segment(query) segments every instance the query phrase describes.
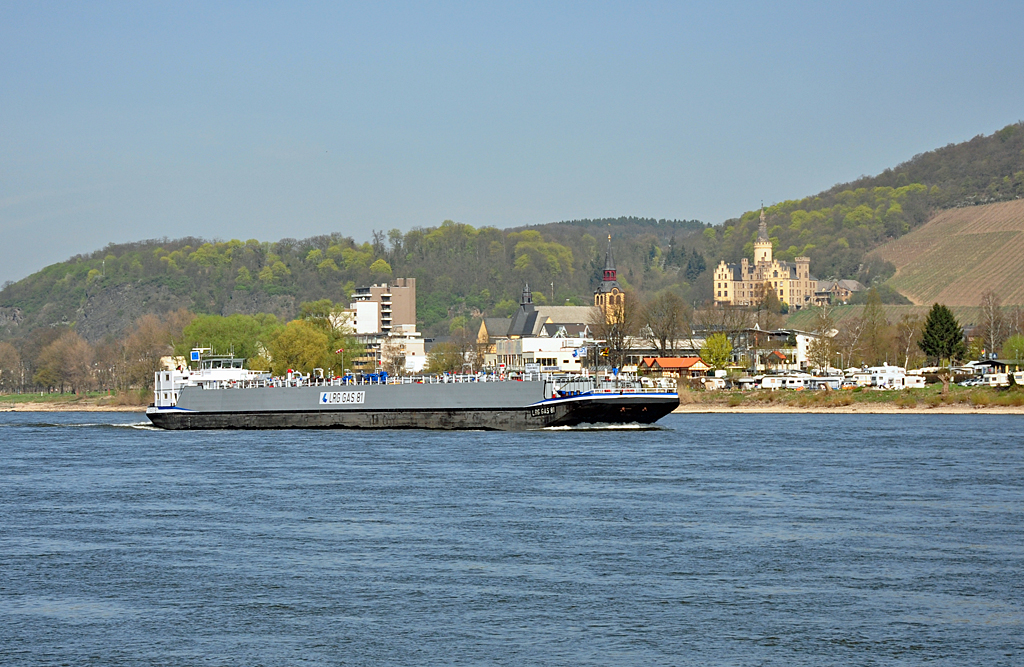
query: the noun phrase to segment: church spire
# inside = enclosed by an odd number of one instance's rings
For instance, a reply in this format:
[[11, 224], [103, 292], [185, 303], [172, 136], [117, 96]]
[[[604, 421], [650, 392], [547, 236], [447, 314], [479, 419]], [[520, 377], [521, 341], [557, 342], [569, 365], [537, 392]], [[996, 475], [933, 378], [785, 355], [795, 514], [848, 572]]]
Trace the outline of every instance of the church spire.
[[528, 283], [525, 283], [521, 296], [520, 306], [525, 306], [528, 304], [532, 304], [532, 292], [529, 287]]
[[615, 281], [617, 272], [616, 269], [612, 254], [611, 241], [611, 235], [609, 232], [608, 237], [608, 244], [606, 254], [605, 267], [603, 273], [603, 281]]

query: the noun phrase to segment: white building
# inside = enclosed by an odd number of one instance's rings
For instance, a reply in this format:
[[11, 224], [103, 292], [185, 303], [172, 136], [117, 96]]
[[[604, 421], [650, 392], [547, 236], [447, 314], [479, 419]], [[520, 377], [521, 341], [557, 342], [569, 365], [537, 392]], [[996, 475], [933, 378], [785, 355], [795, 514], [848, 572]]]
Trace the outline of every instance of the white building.
[[379, 324], [380, 320], [380, 302], [374, 301], [357, 301], [350, 304], [348, 309], [344, 310], [336, 316], [332, 316], [332, 323], [335, 327], [342, 326], [347, 326], [354, 335], [370, 335], [380, 332]]
[[523, 370], [526, 364], [540, 364], [543, 372], [582, 372], [584, 359], [583, 354], [584, 338], [553, 336], [555, 337], [533, 337], [496, 340], [496, 363], [499, 367], [503, 364], [508, 370]]

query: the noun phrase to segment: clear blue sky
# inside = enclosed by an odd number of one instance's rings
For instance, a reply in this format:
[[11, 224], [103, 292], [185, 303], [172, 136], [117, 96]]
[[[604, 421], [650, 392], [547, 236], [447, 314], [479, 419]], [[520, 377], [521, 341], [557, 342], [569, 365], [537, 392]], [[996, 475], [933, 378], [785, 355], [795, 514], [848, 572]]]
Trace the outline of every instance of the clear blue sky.
[[798, 198], [865, 174], [874, 174], [926, 150], [991, 132], [1024, 118], [1024, 14], [1019, 3], [596, 3], [296, 3], [4, 2], [0, 11], [0, 280], [19, 279], [48, 264], [116, 242], [179, 236], [273, 240], [339, 231], [367, 241], [371, 230], [436, 225], [445, 219], [502, 227], [577, 218], [629, 215], [722, 222], [760, 204]]

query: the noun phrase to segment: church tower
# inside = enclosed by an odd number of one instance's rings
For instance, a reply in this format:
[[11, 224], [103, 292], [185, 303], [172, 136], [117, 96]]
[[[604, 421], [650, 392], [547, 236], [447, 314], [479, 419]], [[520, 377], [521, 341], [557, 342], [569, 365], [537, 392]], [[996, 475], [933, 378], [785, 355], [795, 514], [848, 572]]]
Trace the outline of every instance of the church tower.
[[754, 265], [757, 266], [763, 262], [772, 263], [773, 250], [772, 243], [768, 236], [764, 209], [762, 203], [757, 239], [753, 244], [754, 250]]
[[608, 322], [618, 319], [625, 302], [625, 295], [617, 280], [617, 272], [612, 254], [611, 243], [611, 233], [608, 237], [608, 244], [606, 252], [605, 265], [602, 276], [602, 280], [594, 295], [594, 305], [602, 309]]

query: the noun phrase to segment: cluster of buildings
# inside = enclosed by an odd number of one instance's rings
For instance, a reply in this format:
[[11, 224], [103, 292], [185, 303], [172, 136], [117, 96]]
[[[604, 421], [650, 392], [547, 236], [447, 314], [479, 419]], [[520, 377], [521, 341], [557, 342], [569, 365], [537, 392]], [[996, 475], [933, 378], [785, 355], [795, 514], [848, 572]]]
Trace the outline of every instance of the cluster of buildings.
[[[609, 237], [601, 283], [595, 291], [592, 306], [540, 306], [533, 303], [532, 294], [528, 286], [522, 292], [518, 310], [511, 318], [484, 318], [477, 334], [477, 346], [483, 357], [481, 366], [499, 370], [536, 370], [544, 372], [579, 372], [589, 366], [600, 365], [601, 343], [593, 338], [593, 322], [612, 319], [628, 298], [619, 284]], [[760, 369], [804, 371], [808, 369], [808, 351], [815, 334], [792, 330], [765, 331], [755, 327], [730, 334], [734, 348], [734, 360], [752, 359], [755, 367]], [[700, 377], [711, 369], [698, 357], [707, 337], [717, 331], [698, 332], [674, 343], [671, 357], [659, 352], [646, 336], [628, 337], [625, 370], [647, 372], [669, 377]], [[771, 255], [769, 240], [768, 261]]]
[[402, 369], [410, 373], [422, 372], [426, 364], [425, 341], [416, 327], [416, 278], [398, 278], [390, 282], [357, 288], [348, 307], [337, 315], [337, 325], [346, 325], [364, 347], [364, 356], [351, 361], [375, 369], [399, 362]]
[[[623, 308], [628, 297], [619, 283], [609, 236], [601, 282], [594, 293], [592, 306], [536, 305], [528, 284], [522, 291], [517, 311], [510, 318], [484, 318], [476, 334], [474, 366], [498, 371], [527, 370], [547, 372], [579, 372], [588, 367], [601, 365], [602, 343], [594, 339], [594, 322], [607, 321]], [[797, 308], [823, 303], [844, 302], [865, 286], [853, 280], [818, 280], [810, 274], [808, 257], [797, 257], [792, 263], [775, 259], [762, 208], [753, 261], [744, 258], [740, 264], [721, 263], [714, 271], [714, 303], [721, 306], [750, 306], [764, 298], [765, 289], [776, 290], [779, 300]], [[416, 329], [416, 286], [414, 278], [397, 278], [390, 283], [357, 288], [349, 308], [340, 315], [365, 347], [367, 357], [354, 361], [379, 367], [401, 356], [405, 372], [418, 373], [424, 369], [430, 345]], [[756, 371], [808, 371], [808, 349], [816, 334], [788, 329], [769, 331], [753, 328], [729, 333], [735, 362], [746, 358]], [[672, 356], [664, 356], [643, 336], [629, 337], [626, 368], [671, 377], [700, 377], [710, 370], [698, 355], [707, 337], [716, 331], [697, 332], [673, 344]]]
[[484, 318], [477, 334], [477, 345], [482, 355], [482, 366], [498, 370], [535, 370], [543, 372], [579, 372], [592, 363], [594, 355], [601, 354], [592, 336], [593, 324], [601, 318], [613, 318], [625, 305], [626, 294], [618, 282], [609, 234], [602, 280], [594, 294], [592, 306], [535, 306], [528, 284], [524, 287], [517, 310], [511, 318]]

